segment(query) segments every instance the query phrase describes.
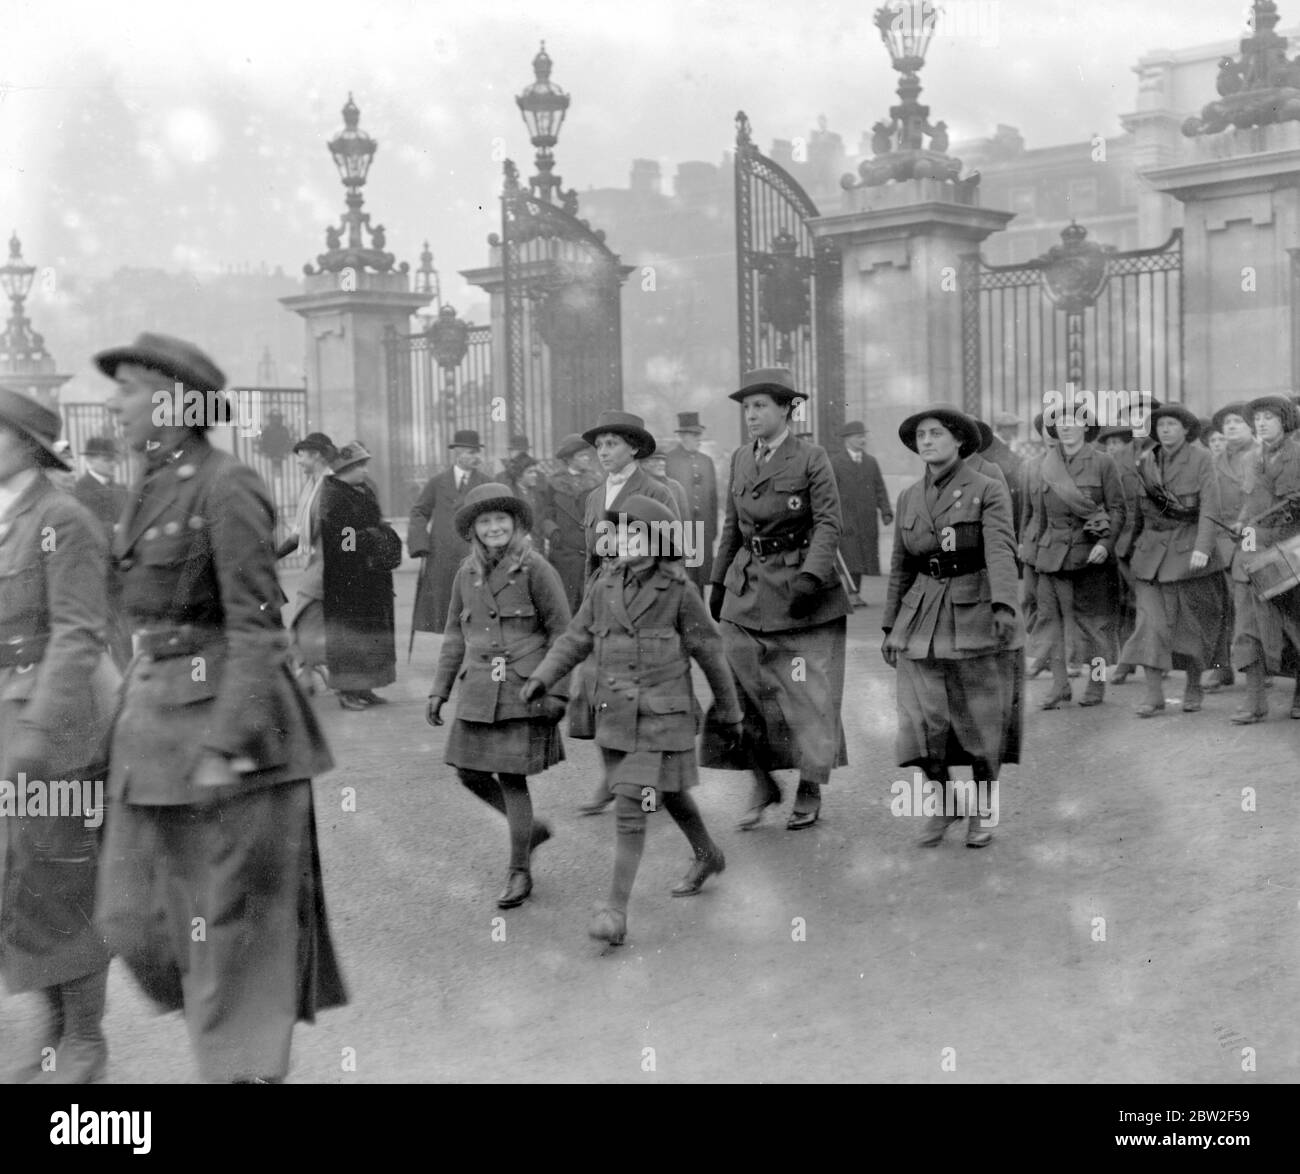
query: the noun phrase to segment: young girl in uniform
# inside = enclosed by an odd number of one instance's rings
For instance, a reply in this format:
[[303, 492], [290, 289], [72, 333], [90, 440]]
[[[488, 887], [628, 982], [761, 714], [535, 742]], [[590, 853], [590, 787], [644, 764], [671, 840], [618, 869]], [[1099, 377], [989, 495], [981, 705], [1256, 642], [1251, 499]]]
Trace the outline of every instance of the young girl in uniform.
[[699, 662], [713, 691], [719, 723], [728, 727], [733, 743], [739, 738], [742, 713], [718, 631], [696, 589], [689, 584], [681, 561], [680, 526], [671, 510], [646, 496], [631, 495], [608, 520], [619, 541], [620, 557], [604, 564], [589, 586], [578, 614], [524, 686], [521, 697], [536, 698], [594, 652], [595, 739], [602, 752], [608, 789], [614, 794], [617, 829], [614, 875], [607, 905], [598, 911], [589, 929], [590, 937], [617, 945], [625, 939], [627, 907], [644, 847], [647, 813], [664, 806], [690, 843], [696, 858], [682, 881], [672, 890], [674, 896], [694, 896], [708, 877], [725, 869], [725, 858], [708, 833], [689, 791], [698, 780], [695, 740], [700, 713], [691, 684], [690, 659]]
[[531, 508], [505, 484], [492, 482], [472, 488], [454, 519], [457, 531], [472, 546], [454, 581], [440, 657], [425, 715], [430, 725], [443, 725], [440, 713], [455, 680], [461, 684], [457, 713], [446, 746], [445, 761], [456, 768], [461, 781], [471, 792], [507, 817], [510, 841], [509, 874], [497, 904], [502, 909], [520, 906], [531, 893], [530, 853], [552, 834], [545, 822], [535, 821], [526, 777], [563, 760], [564, 752], [556, 724], [566, 708], [565, 690], [557, 687], [532, 703], [521, 701], [518, 690], [571, 619], [560, 575], [532, 547], [528, 532], [532, 524]]

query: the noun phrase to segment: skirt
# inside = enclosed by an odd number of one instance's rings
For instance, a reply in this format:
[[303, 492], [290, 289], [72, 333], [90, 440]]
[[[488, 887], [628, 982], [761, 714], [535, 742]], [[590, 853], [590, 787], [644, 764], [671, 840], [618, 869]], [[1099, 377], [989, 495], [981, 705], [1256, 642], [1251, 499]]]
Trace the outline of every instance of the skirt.
[[[605, 783], [609, 791], [643, 801], [648, 791], [661, 792], [686, 792], [698, 783], [698, 768], [694, 749], [682, 751], [650, 751], [628, 752], [601, 747], [601, 752], [605, 770]], [[654, 808], [660, 806], [656, 797]]]
[[452, 723], [445, 751], [444, 762], [455, 767], [493, 773], [499, 772], [523, 775], [537, 774], [565, 759], [561, 735], [557, 725], [523, 718], [491, 723], [466, 721], [456, 717]]
[[1154, 667], [1163, 670], [1177, 669], [1194, 671], [1213, 663], [1223, 624], [1230, 610], [1225, 579], [1220, 571], [1168, 583], [1137, 580], [1135, 586], [1137, 616], [1135, 630], [1121, 652], [1121, 663]]
[[327, 663], [326, 638], [323, 601], [316, 599], [308, 599], [299, 595], [296, 601], [295, 615], [291, 625], [291, 632], [293, 643], [302, 664], [308, 667], [323, 666]]
[[1249, 582], [1232, 582], [1234, 615], [1231, 661], [1233, 669], [1243, 670], [1258, 661], [1264, 662], [1267, 673], [1278, 676], [1300, 677], [1300, 590], [1294, 590], [1267, 600], [1259, 596]]
[[[768, 770], [798, 769], [803, 780], [827, 784], [831, 769], [848, 765], [841, 715], [845, 667], [846, 617], [841, 617], [823, 624], [777, 632], [764, 632], [748, 629], [724, 620], [721, 624], [725, 650], [744, 712], [745, 764]], [[718, 769], [742, 769], [735, 758], [715, 753], [712, 740], [706, 739], [700, 765]]]
[[897, 701], [899, 726], [896, 747], [899, 766], [930, 764], [983, 766], [990, 774], [989, 782], [997, 779], [1002, 764], [1019, 762], [1022, 741], [1024, 670], [1022, 651], [1017, 649], [964, 659], [941, 660], [931, 657], [915, 660], [900, 655], [897, 662]]

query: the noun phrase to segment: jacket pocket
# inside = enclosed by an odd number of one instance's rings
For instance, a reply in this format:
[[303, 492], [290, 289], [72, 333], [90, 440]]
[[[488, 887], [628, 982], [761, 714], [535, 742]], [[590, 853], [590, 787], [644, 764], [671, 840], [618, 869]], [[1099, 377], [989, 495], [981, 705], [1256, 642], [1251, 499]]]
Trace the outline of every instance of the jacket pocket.
[[949, 591], [949, 599], [953, 607], [954, 623], [954, 647], [961, 651], [971, 651], [990, 648], [995, 643], [990, 581], [986, 572], [981, 572], [976, 575], [961, 576], [952, 581]]
[[691, 696], [684, 694], [662, 695], [642, 692], [639, 699], [639, 711], [658, 714], [687, 713], [691, 712]]

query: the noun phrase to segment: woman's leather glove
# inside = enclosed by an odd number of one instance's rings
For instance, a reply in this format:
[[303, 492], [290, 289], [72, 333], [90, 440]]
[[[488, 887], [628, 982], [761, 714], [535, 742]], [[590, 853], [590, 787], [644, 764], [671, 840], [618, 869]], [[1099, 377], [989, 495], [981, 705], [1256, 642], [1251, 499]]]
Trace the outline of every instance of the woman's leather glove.
[[806, 617], [816, 610], [820, 588], [818, 581], [814, 576], [806, 572], [800, 572], [795, 577], [792, 587], [792, 598], [789, 609], [792, 618], [800, 619]]
[[885, 629], [881, 648], [882, 656], [886, 663], [892, 668], [896, 668], [898, 659], [898, 649], [889, 646], [889, 642], [891, 634], [891, 629]]
[[429, 697], [426, 708], [426, 722], [432, 726], [443, 726], [444, 722], [440, 715], [441, 708], [445, 703], [445, 699], [440, 697]]
[[544, 692], [546, 687], [543, 681], [539, 678], [530, 676], [521, 688], [519, 695], [524, 702], [530, 702], [539, 696]]
[[1014, 611], [1004, 605], [994, 604], [993, 609], [993, 624], [994, 634], [999, 645], [1004, 647], [1012, 641], [1016, 633], [1016, 620]]

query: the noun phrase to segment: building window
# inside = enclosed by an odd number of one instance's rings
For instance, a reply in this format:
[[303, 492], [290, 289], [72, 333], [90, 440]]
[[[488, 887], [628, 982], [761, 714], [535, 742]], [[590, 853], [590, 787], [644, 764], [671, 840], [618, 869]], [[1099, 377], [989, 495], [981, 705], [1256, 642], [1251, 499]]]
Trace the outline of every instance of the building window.
[[1068, 192], [1069, 206], [1069, 214], [1075, 218], [1094, 214], [1097, 210], [1097, 184], [1094, 178], [1070, 180]]

